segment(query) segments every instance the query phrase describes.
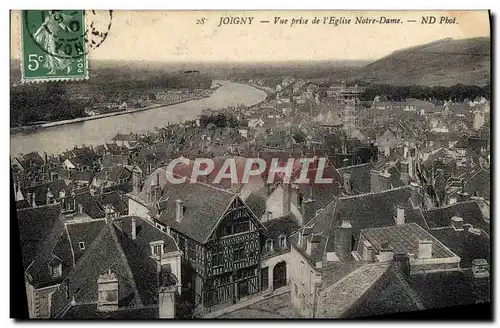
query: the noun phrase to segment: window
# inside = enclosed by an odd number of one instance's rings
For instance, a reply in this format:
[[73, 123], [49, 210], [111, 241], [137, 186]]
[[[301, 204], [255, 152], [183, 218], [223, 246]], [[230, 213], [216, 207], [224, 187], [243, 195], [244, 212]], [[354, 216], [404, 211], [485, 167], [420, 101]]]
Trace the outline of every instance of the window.
[[49, 266], [49, 268], [50, 274], [52, 278], [57, 278], [62, 276], [62, 264], [54, 261]]
[[238, 233], [246, 232], [250, 230], [250, 226], [249, 221], [245, 221], [243, 222], [239, 222], [234, 225], [234, 232], [235, 234]]
[[151, 254], [154, 256], [161, 256], [163, 253], [164, 241], [156, 241], [150, 243], [151, 250]]
[[79, 242], [79, 247], [81, 251], [84, 251], [85, 249], [85, 243], [83, 242]]
[[154, 246], [153, 247], [153, 254], [156, 255], [161, 255], [162, 253], [162, 245], [156, 245]]
[[269, 238], [269, 239], [266, 240], [265, 247], [266, 252], [272, 252], [273, 250], [273, 240]]
[[241, 244], [236, 244], [234, 247], [233, 253], [233, 257], [234, 261], [238, 261], [244, 259], [245, 255], [245, 248], [243, 243], [239, 243]]
[[286, 248], [286, 236], [284, 235], [280, 235], [278, 241], [280, 250], [281, 249]]

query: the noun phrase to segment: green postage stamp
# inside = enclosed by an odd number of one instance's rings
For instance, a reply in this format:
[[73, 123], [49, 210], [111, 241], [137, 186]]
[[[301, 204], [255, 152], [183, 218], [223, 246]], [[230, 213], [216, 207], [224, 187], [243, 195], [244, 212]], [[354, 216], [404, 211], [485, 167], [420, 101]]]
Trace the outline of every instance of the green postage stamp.
[[57, 80], [73, 80], [84, 79], [88, 77], [88, 67], [85, 24], [85, 10], [23, 10], [21, 20], [21, 56], [22, 82]]

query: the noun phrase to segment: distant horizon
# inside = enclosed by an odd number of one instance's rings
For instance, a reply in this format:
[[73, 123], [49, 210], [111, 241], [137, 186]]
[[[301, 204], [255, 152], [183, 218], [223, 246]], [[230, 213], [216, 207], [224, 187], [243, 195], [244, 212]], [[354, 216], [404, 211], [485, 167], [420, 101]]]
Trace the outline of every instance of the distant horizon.
[[[490, 39], [490, 36], [476, 36], [478, 37], [458, 38], [449, 37], [408, 47], [401, 48], [393, 51], [379, 58], [368, 58], [346, 59], [335, 58], [329, 59], [301, 59], [271, 60], [243, 60], [227, 61], [205, 60], [193, 60], [171, 59], [162, 61], [157, 59], [150, 60], [142, 59], [124, 59], [120, 58], [116, 59], [110, 58], [88, 58], [89, 62], [115, 62], [148, 63], [155, 63], [162, 64], [171, 63], [182, 64], [186, 63], [199, 64], [253, 64], [294, 63], [299, 63], [303, 64], [307, 63], [336, 62], [342, 63], [343, 62], [362, 62], [371, 63], [391, 55], [396, 52], [415, 47], [424, 46], [429, 44], [436, 43], [447, 40], [451, 40], [458, 41], [462, 40], [481, 39], [481, 38]], [[20, 61], [20, 59], [13, 57], [11, 52], [10, 60], [15, 60]]]
[[[376, 61], [398, 50], [426, 44], [450, 38], [458, 40], [482, 37], [489, 38], [490, 32], [488, 11], [310, 11], [133, 11], [115, 10], [113, 15], [111, 27], [104, 42], [90, 53], [89, 58], [95, 60], [153, 62], [246, 63], [309, 62], [312, 58], [316, 61]], [[11, 11], [11, 58], [19, 58], [19, 11]], [[439, 17], [443, 16], [456, 17], [458, 24], [423, 24], [416, 22], [427, 16]], [[370, 19], [385, 17], [401, 20], [400, 24], [362, 23], [353, 23], [359, 17]], [[222, 17], [252, 17], [254, 24], [241, 24], [219, 25]], [[310, 22], [292, 26], [284, 21], [301, 18]], [[322, 18], [322, 23], [312, 24], [312, 20]], [[334, 18], [336, 23], [325, 23], [327, 19]], [[205, 18], [203, 24], [196, 22], [201, 17]], [[108, 21], [100, 29], [108, 29]], [[105, 12], [97, 11], [96, 17]], [[258, 23], [269, 20], [268, 24]], [[277, 18], [282, 21], [275, 24]]]

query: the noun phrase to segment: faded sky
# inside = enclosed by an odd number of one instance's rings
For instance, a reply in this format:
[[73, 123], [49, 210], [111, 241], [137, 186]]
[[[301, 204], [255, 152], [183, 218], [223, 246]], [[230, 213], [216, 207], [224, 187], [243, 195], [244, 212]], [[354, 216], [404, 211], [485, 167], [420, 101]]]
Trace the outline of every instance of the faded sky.
[[[99, 48], [90, 52], [90, 59], [119, 60], [185, 61], [222, 61], [227, 62], [252, 61], [327, 60], [378, 59], [398, 49], [414, 46], [449, 37], [459, 39], [482, 36], [489, 36], [489, 19], [487, 11], [452, 12], [392, 11], [388, 12], [370, 11], [246, 11], [115, 11], [109, 36]], [[311, 21], [315, 16], [321, 18], [328, 16], [356, 18], [356, 16], [402, 18], [404, 24], [368, 25], [312, 25]], [[19, 58], [19, 12], [13, 11], [11, 15], [11, 58]], [[458, 24], [446, 24], [423, 25], [419, 23], [422, 15], [446, 16], [457, 17]], [[252, 25], [225, 25], [217, 28], [221, 16], [255, 16]], [[309, 18], [309, 25], [285, 26], [273, 25], [274, 17], [290, 18]], [[196, 25], [196, 18], [204, 17], [209, 20], [202, 25]], [[418, 23], [409, 23], [405, 21], [416, 19]], [[269, 24], [260, 23], [261, 20], [270, 20]]]

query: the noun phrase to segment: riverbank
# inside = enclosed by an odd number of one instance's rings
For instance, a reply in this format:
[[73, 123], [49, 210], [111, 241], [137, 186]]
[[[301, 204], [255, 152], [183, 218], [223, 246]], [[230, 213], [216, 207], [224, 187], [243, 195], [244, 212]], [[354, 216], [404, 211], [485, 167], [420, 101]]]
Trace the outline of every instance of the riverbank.
[[[242, 84], [246, 84], [264, 92], [267, 94], [266, 100], [269, 100], [276, 95], [276, 91], [273, 89], [269, 87], [261, 86], [253, 83], [245, 82]], [[237, 82], [240, 83], [242, 82]]]
[[215, 110], [243, 105], [249, 107], [261, 102], [266, 99], [266, 93], [249, 85], [227, 81], [215, 81], [220, 82], [221, 86], [215, 90], [210, 97], [191, 101], [171, 106], [155, 106], [149, 110], [142, 109], [135, 112], [127, 111], [115, 116], [87, 121], [83, 124], [65, 124], [48, 128], [41, 128], [22, 133], [10, 134], [11, 154], [26, 153], [33, 151], [44, 152], [51, 154], [58, 154], [77, 145], [100, 145], [108, 142], [118, 133], [131, 133], [142, 134], [152, 130], [156, 127], [160, 128], [170, 123], [175, 123], [193, 120], [207, 109]]
[[211, 95], [210, 93], [209, 95], [199, 96], [174, 102], [168, 103], [157, 104], [140, 108], [136, 108], [123, 111], [102, 114], [83, 117], [72, 119], [58, 121], [38, 124], [27, 126], [23, 126], [10, 128], [10, 133], [13, 134], [18, 133], [29, 132], [45, 128], [88, 121], [106, 118], [116, 116], [130, 114], [138, 112], [145, 111], [161, 107], [171, 106], [187, 102], [192, 101], [198, 100], [210, 97]]

